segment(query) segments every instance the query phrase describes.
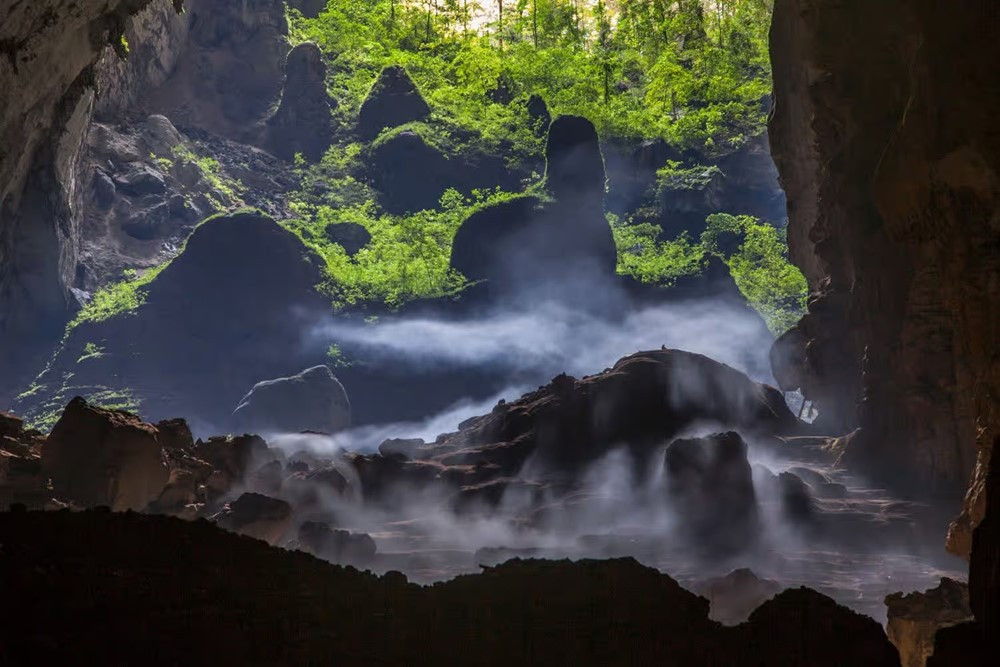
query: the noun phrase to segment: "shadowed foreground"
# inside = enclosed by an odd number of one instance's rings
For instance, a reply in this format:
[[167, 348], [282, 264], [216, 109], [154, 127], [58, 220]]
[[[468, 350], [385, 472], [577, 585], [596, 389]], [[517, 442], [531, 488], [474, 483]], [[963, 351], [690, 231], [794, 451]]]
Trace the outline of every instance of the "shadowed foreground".
[[517, 561], [427, 588], [408, 583], [398, 572], [377, 577], [222, 531], [205, 521], [186, 523], [175, 518], [91, 511], [0, 514], [0, 578], [5, 621], [0, 628], [0, 662], [45, 664], [57, 661], [144, 664], [461, 664], [484, 665], [534, 664], [801, 665], [899, 665], [898, 658], [879, 625], [808, 589], [786, 591], [762, 606], [741, 626], [726, 628], [707, 619], [708, 602], [680, 588], [673, 579], [630, 560], [567, 562]]

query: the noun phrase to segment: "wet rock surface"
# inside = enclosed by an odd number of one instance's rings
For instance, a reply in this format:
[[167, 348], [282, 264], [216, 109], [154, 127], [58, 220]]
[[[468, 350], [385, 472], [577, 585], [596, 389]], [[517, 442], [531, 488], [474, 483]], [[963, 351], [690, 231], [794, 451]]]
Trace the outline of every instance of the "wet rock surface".
[[729, 552], [746, 548], [759, 532], [757, 502], [748, 455], [747, 445], [737, 432], [730, 432], [697, 439], [681, 439], [671, 442], [666, 448], [664, 462], [666, 488], [683, 529], [695, 543], [711, 552]]

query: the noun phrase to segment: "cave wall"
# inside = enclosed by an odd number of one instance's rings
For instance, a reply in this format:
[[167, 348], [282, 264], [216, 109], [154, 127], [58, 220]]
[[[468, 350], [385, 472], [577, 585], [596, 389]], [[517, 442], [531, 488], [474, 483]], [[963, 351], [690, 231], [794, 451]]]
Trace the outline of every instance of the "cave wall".
[[8, 3], [0, 12], [0, 154], [0, 371], [6, 386], [15, 386], [26, 361], [40, 356], [59, 333], [72, 308], [69, 290], [76, 265], [78, 232], [73, 208], [78, 196], [80, 155], [94, 110], [99, 61], [109, 53], [123, 53], [121, 38], [129, 18], [155, 2], [168, 3], [173, 11], [180, 9], [181, 0], [86, 0], [70, 3], [53, 0]]
[[84, 210], [91, 196], [97, 158], [87, 140], [94, 120], [122, 129], [137, 128], [152, 113], [166, 114], [177, 126], [259, 145], [265, 121], [281, 97], [288, 46], [284, 3], [280, 0], [246, 0], [222, 3], [215, 0], [93, 0], [69, 3], [53, 0], [11, 2], [0, 10], [0, 151], [0, 379], [0, 406], [10, 405], [14, 388], [27, 386], [63, 332], [64, 325], [80, 305], [71, 287], [81, 287], [81, 270], [87, 233]]
[[997, 398], [1000, 394], [1000, 138], [1000, 57], [1000, 10], [992, 0], [968, 0], [959, 7], [947, 0], [776, 0], [771, 40], [776, 100], [770, 126], [772, 151], [788, 197], [790, 254], [811, 284], [809, 314], [775, 348], [776, 376], [786, 390], [797, 386], [820, 407], [821, 423], [831, 431], [856, 431], [840, 442], [844, 460], [881, 482], [928, 497], [959, 497], [968, 488], [963, 514], [952, 526], [948, 547], [956, 553], [968, 554], [970, 530], [983, 515], [982, 491], [992, 443], [1000, 431]]

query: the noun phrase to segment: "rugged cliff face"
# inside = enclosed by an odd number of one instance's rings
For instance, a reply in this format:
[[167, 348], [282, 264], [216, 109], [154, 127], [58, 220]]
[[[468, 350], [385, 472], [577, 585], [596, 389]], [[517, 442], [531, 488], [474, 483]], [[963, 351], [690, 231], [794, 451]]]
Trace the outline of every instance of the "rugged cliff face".
[[770, 133], [773, 153], [788, 195], [790, 250], [812, 287], [808, 316], [776, 345], [774, 357], [777, 378], [787, 390], [798, 386], [821, 409], [821, 422], [833, 430], [861, 429], [842, 441], [844, 457], [883, 482], [905, 484], [924, 495], [959, 496], [973, 475], [963, 514], [953, 527], [948, 546], [957, 553], [968, 554], [969, 532], [983, 514], [982, 490], [992, 443], [1000, 430], [996, 399], [1000, 392], [1000, 361], [996, 351], [1000, 309], [1000, 137], [996, 117], [1000, 107], [1000, 63], [995, 56], [1000, 17], [994, 4], [985, 0], [963, 3], [961, 12], [945, 0], [886, 1], [777, 0], [771, 45], [776, 91]]
[[[4, 93], [0, 106], [0, 213], [0, 341], [0, 374], [15, 380], [17, 369], [31, 367], [24, 360], [44, 353], [52, 338], [57, 336], [71, 308], [70, 288], [76, 267], [78, 244], [78, 207], [81, 187], [80, 164], [88, 127], [95, 110], [97, 82], [117, 78], [108, 74], [128, 49], [123, 37], [132, 16], [157, 10], [159, 16], [180, 11], [183, 0], [119, 0], [66, 3], [46, 1], [13, 3], [0, 12], [0, 86]], [[108, 100], [128, 97], [121, 94], [105, 96]]]
[[[123, 269], [152, 267], [173, 255], [193, 226], [193, 221], [233, 204], [231, 198], [207, 191], [196, 167], [185, 163], [186, 173], [163, 174], [161, 162], [172, 163], [172, 148], [195, 134], [212, 145], [231, 139], [258, 145], [264, 141], [265, 124], [281, 96], [288, 45], [284, 3], [279, 0], [248, 0], [237, 4], [201, 0], [122, 0], [64, 3], [48, 1], [15, 3], [0, 11], [0, 126], [0, 327], [0, 374], [6, 391], [27, 384], [63, 330], [63, 326], [88, 295], [72, 288], [90, 289], [117, 276]], [[255, 174], [263, 170], [252, 166], [270, 157], [247, 145], [222, 149], [237, 156], [238, 167]], [[151, 114], [165, 114], [170, 121], [157, 117], [152, 125], [165, 128], [151, 140], [138, 136]], [[268, 190], [270, 184], [239, 173], [251, 190]], [[252, 195], [246, 203], [272, 208]], [[8, 404], [13, 397], [0, 394], [0, 403]], [[282, 177], [281, 168], [264, 170]], [[178, 135], [171, 122], [188, 135]]]

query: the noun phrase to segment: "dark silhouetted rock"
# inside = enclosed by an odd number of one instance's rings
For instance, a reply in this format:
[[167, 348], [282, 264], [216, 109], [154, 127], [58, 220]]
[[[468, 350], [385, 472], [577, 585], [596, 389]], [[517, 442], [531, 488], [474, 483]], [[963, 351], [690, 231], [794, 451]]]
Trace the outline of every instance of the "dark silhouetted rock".
[[617, 263], [617, 250], [610, 227], [603, 213], [604, 172], [598, 137], [593, 125], [585, 119], [564, 115], [551, 124], [547, 149], [547, 183], [556, 201], [545, 203], [531, 196], [518, 197], [479, 209], [464, 221], [456, 234], [452, 247], [451, 266], [472, 281], [487, 280], [490, 291], [505, 292], [543, 291], [562, 288], [566, 299], [590, 291], [580, 286], [589, 282], [606, 283], [614, 279]]
[[286, 66], [286, 80], [280, 106], [268, 122], [269, 130], [268, 142], [275, 154], [289, 161], [298, 153], [313, 161], [320, 160], [332, 143], [333, 131], [331, 113], [332, 100], [327, 93], [326, 82], [326, 68], [319, 47], [312, 43], [303, 43], [296, 46], [289, 54]]
[[329, 240], [343, 247], [348, 256], [353, 256], [371, 242], [372, 238], [371, 234], [364, 226], [357, 223], [330, 223], [325, 229], [325, 234]]
[[317, 18], [326, 7], [326, 0], [289, 0], [289, 6], [298, 10], [307, 18]]
[[162, 447], [167, 450], [191, 450], [194, 446], [194, 439], [190, 428], [185, 420], [180, 418], [159, 421], [156, 425], [159, 436], [159, 441]]
[[972, 614], [969, 604], [969, 593], [967, 584], [943, 577], [939, 586], [921, 593], [917, 592], [908, 594], [898, 593], [887, 596], [885, 602], [888, 609], [887, 636], [899, 651], [902, 667], [925, 667], [927, 660], [934, 652], [934, 639], [938, 630], [971, 620]]
[[549, 190], [557, 200], [568, 200], [580, 197], [598, 197], [602, 202], [606, 185], [606, 176], [599, 138], [593, 123], [584, 118], [576, 116], [560, 116], [550, 124], [546, 149], [546, 183]]
[[125, 412], [108, 410], [90, 405], [81, 398], [75, 398], [68, 405], [49, 436], [42, 450], [42, 467], [52, 480], [56, 495], [84, 507], [107, 506], [117, 511], [141, 510], [158, 497], [168, 482], [169, 472], [154, 426], [144, 423], [135, 415]]
[[451, 168], [449, 159], [436, 148], [427, 143], [418, 132], [405, 130], [379, 140], [371, 149], [371, 168], [374, 184], [381, 194], [380, 199], [387, 211], [398, 214], [405, 212], [436, 208], [443, 193], [447, 187]]
[[[457, 433], [445, 435], [419, 449], [411, 461], [397, 455], [354, 458], [367, 495], [386, 485], [386, 480], [396, 480], [428, 474], [418, 464], [433, 464], [433, 477], [448, 476], [441, 466], [462, 472], [460, 487], [515, 476], [530, 456], [538, 469], [555, 471], [568, 476], [625, 443], [643, 460], [694, 423], [708, 421], [758, 434], [794, 433], [799, 426], [776, 389], [755, 383], [740, 372], [700, 355], [668, 350], [638, 353], [620, 360], [611, 370], [579, 380], [564, 376], [516, 400], [497, 405], [490, 414], [465, 421]], [[744, 499], [755, 497], [745, 457], [725, 470], [739, 472], [739, 485], [722, 493], [732, 493]], [[731, 509], [737, 515], [754, 510], [744, 507]], [[720, 496], [718, 502], [729, 509], [729, 497]], [[734, 450], [746, 451], [737, 435]]]
[[809, 486], [797, 475], [787, 471], [779, 474], [776, 479], [776, 486], [784, 515], [794, 521], [807, 521], [815, 515], [815, 507]]
[[711, 579], [701, 582], [694, 587], [694, 592], [706, 598], [710, 604], [710, 618], [728, 625], [735, 625], [748, 619], [751, 613], [767, 600], [772, 598], [784, 588], [777, 581], [760, 578], [749, 569], [737, 569], [724, 576]]
[[534, 131], [537, 135], [542, 136], [546, 135], [552, 122], [552, 117], [547, 105], [542, 97], [536, 94], [532, 94], [529, 98], [526, 104], [526, 109]]
[[983, 519], [973, 532], [969, 574], [969, 584], [970, 606], [975, 616], [983, 647], [996, 655], [1000, 654], [1000, 445], [999, 438], [991, 453], [984, 493], [986, 506]]
[[877, 665], [896, 667], [900, 665], [898, 653], [886, 637], [882, 626], [872, 618], [841, 607], [831, 598], [806, 588], [785, 590], [766, 602], [753, 612], [747, 622], [737, 627], [736, 632], [741, 639], [742, 657], [732, 657], [728, 662], [739, 665], [741, 660], [752, 665], [814, 665], [818, 666]]
[[[305, 553], [280, 549], [220, 530], [213, 524], [134, 514], [48, 512], [0, 513], [0, 536], [6, 580], [3, 603], [19, 611], [0, 626], [4, 657], [16, 664], [149, 664], [151, 657], [168, 664], [413, 664], [414, 646], [420, 646], [420, 663], [485, 667], [522, 664], [565, 664], [608, 667], [634, 665], [832, 667], [899, 667], [898, 657], [877, 622], [853, 613], [812, 590], [787, 591], [761, 606], [746, 624], [727, 629], [708, 619], [708, 602], [680, 587], [672, 578], [630, 560], [570, 562], [516, 561], [429, 587], [412, 586], [398, 571], [380, 577], [328, 564]], [[45, 628], [45, 642], [36, 639], [39, 626]]]
[[689, 533], [696, 546], [727, 552], [742, 549], [753, 543], [758, 530], [758, 510], [751, 469], [747, 457], [748, 447], [735, 431], [701, 438], [676, 440], [667, 446], [664, 461], [666, 475], [665, 481], [672, 508], [683, 530]]
[[415, 85], [404, 68], [400, 66], [389, 66], [382, 71], [361, 107], [359, 118], [359, 131], [363, 139], [368, 140], [375, 139], [383, 129], [399, 126], [409, 122], [421, 120], [430, 115], [430, 109]]
[[273, 544], [279, 543], [288, 531], [292, 518], [292, 508], [287, 502], [256, 493], [244, 493], [236, 500], [226, 505], [223, 511], [211, 518], [219, 525], [228, 530]]
[[0, 411], [0, 438], [8, 437], [15, 438], [21, 435], [23, 428], [23, 419], [6, 412]]
[[313, 522], [305, 522], [299, 529], [299, 544], [300, 548], [318, 557], [335, 563], [362, 566], [369, 564], [375, 557], [377, 549], [374, 540], [367, 534], [334, 529], [325, 523]]
[[260, 382], [246, 395], [234, 412], [235, 423], [248, 432], [283, 433], [299, 433], [307, 431], [330, 434], [344, 430], [350, 426], [350, 403], [343, 387], [327, 366], [318, 366], [306, 370], [294, 376]]

